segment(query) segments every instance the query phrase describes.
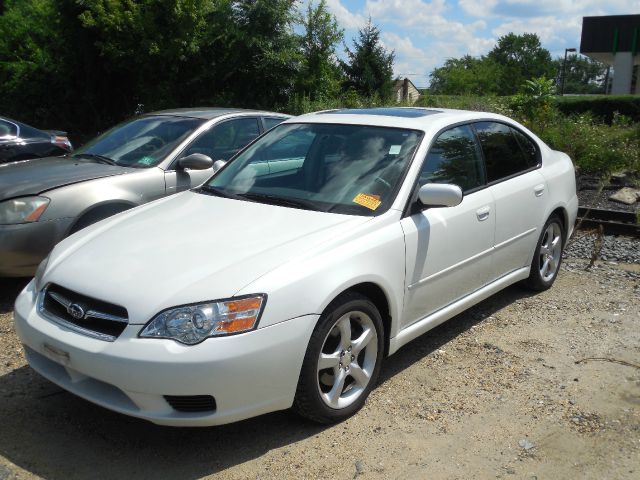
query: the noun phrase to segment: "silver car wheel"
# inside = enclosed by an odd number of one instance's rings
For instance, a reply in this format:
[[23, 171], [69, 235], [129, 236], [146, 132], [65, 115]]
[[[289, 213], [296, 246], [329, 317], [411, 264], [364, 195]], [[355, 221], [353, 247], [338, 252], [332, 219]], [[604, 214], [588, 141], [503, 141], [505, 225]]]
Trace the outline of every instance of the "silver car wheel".
[[366, 314], [360, 311], [353, 311], [345, 314], [339, 318], [327, 335], [323, 343], [317, 366], [317, 383], [321, 398], [326, 405], [334, 409], [341, 409], [350, 405], [361, 396], [369, 384], [376, 365], [376, 361], [378, 353], [378, 341], [376, 328], [371, 318]]
[[546, 282], [550, 281], [555, 275], [558, 269], [562, 252], [562, 232], [560, 226], [554, 222], [549, 224], [544, 234], [539, 253], [540, 257], [539, 262], [540, 267], [539, 270], [541, 278]]

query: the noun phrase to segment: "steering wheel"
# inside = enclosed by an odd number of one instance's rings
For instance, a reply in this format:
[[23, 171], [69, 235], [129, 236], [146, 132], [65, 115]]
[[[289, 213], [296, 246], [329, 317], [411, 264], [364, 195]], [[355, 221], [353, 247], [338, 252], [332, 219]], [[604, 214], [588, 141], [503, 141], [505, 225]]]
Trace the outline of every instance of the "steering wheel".
[[376, 176], [373, 181], [377, 183], [387, 190], [391, 190], [392, 186], [387, 180], [382, 177], [378, 176]]
[[153, 136], [145, 145], [145, 147], [150, 148], [154, 148], [152, 149], [157, 150], [161, 148], [165, 145], [165, 141], [161, 138], [156, 136]]

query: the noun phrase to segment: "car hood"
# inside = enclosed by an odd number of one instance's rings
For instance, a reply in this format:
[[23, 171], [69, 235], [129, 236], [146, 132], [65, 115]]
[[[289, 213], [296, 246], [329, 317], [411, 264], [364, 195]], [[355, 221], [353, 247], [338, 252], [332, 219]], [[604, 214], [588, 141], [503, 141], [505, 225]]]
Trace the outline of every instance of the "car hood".
[[130, 168], [103, 164], [83, 159], [77, 159], [70, 157], [47, 157], [0, 164], [0, 201], [19, 196], [30, 195], [35, 195], [51, 189], [74, 183], [113, 175], [117, 175], [130, 172], [134, 170]]
[[89, 296], [121, 305], [128, 309], [131, 323], [146, 323], [155, 313], [172, 306], [231, 297], [242, 288], [268, 272], [371, 218], [309, 211], [217, 197], [191, 192], [186, 192], [139, 207], [96, 224], [63, 241], [55, 249], [44, 281], [56, 283]]

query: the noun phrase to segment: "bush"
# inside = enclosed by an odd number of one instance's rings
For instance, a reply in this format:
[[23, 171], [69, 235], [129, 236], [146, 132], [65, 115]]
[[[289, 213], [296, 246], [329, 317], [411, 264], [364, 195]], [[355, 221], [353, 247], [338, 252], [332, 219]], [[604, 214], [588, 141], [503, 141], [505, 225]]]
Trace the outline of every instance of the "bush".
[[509, 106], [510, 97], [484, 96], [468, 96], [446, 95], [434, 95], [424, 94], [419, 99], [414, 106], [418, 107], [441, 108], [459, 109], [477, 111], [482, 111], [512, 116], [513, 112]]
[[590, 113], [608, 124], [612, 123], [614, 116], [614, 111], [631, 118], [636, 122], [640, 122], [640, 96], [624, 95], [619, 96], [605, 95], [598, 96], [571, 96], [557, 97], [554, 102], [556, 107], [565, 115], [573, 115], [586, 113]]
[[631, 124], [624, 120], [612, 116], [612, 125], [604, 124], [589, 113], [584, 113], [567, 117], [556, 111], [552, 121], [546, 123], [542, 126], [534, 121], [524, 123], [552, 148], [567, 153], [579, 168], [581, 172], [605, 175], [618, 170], [627, 169], [633, 171], [640, 171], [640, 124]]

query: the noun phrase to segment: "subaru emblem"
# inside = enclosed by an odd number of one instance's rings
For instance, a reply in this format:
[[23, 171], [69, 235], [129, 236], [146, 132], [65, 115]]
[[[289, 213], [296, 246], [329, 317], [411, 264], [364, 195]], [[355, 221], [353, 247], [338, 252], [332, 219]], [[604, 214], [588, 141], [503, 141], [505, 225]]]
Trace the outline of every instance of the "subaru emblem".
[[69, 315], [78, 320], [83, 319], [85, 315], [85, 312], [84, 308], [80, 305], [76, 303], [72, 303], [72, 304], [68, 306], [67, 311]]

